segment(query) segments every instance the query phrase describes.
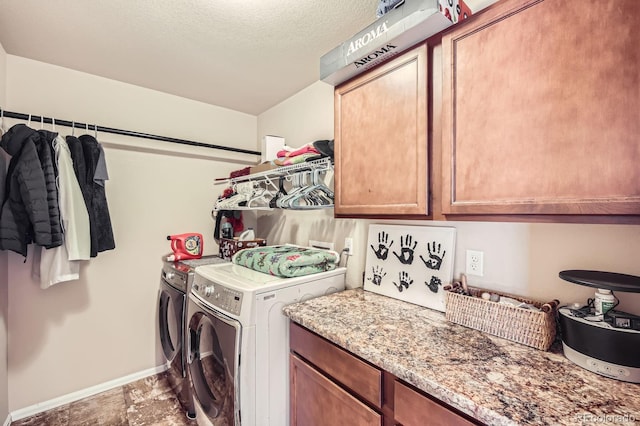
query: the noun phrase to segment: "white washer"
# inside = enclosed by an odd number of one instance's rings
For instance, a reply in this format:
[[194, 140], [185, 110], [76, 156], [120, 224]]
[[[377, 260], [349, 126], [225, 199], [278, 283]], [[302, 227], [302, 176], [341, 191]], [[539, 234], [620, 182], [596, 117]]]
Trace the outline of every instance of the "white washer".
[[288, 319], [281, 312], [285, 305], [344, 290], [346, 267], [296, 278], [281, 278], [258, 272], [233, 264], [200, 266], [196, 268], [188, 308], [189, 352], [188, 367], [198, 425], [207, 425], [280, 426], [289, 424], [289, 336]]

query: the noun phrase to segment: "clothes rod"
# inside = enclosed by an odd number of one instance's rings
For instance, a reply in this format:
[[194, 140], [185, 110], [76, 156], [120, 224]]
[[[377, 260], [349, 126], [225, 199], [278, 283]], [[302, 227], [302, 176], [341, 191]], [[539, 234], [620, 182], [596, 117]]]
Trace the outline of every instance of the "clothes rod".
[[26, 114], [8, 111], [0, 109], [0, 118], [4, 117], [25, 120], [31, 120], [31, 122], [53, 124], [58, 125], [75, 128], [79, 128], [101, 132], [161, 141], [186, 145], [203, 147], [259, 156], [262, 152], [256, 151], [205, 143], [194, 141], [175, 138], [145, 133], [82, 123], [59, 119]]

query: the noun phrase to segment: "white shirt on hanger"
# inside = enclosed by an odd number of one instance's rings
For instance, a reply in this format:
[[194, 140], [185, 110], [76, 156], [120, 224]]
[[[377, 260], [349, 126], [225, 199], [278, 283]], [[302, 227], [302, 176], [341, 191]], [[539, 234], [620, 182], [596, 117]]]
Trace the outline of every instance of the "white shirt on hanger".
[[[90, 250], [91, 244], [90, 239], [89, 216], [79, 184], [73, 168], [73, 164], [69, 148], [64, 138], [58, 135], [53, 143], [58, 171], [57, 185], [58, 189], [59, 206], [64, 238], [64, 245], [51, 249], [42, 249], [39, 271], [39, 276], [42, 288], [47, 288], [57, 283], [79, 279], [80, 260], [90, 260]], [[34, 266], [37, 264], [37, 253], [34, 259]], [[34, 268], [33, 274], [38, 275]], [[36, 254], [39, 247], [35, 249]]]

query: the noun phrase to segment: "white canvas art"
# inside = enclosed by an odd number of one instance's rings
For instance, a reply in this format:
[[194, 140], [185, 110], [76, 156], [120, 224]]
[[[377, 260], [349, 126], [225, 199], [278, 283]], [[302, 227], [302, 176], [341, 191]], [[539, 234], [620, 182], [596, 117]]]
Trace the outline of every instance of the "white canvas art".
[[443, 286], [453, 281], [453, 265], [455, 250], [456, 229], [451, 227], [392, 225], [371, 224], [369, 228], [365, 272], [364, 289], [373, 292], [444, 312], [445, 308], [445, 298]]

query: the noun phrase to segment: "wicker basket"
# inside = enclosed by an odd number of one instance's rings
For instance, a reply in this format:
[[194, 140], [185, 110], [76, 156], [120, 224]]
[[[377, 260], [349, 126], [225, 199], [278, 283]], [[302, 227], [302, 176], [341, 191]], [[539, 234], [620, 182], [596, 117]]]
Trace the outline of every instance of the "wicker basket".
[[504, 293], [490, 291], [491, 293], [512, 298], [535, 306], [542, 311], [531, 310], [485, 300], [480, 297], [483, 292], [490, 292], [486, 289], [467, 287], [472, 296], [463, 295], [450, 291], [446, 291], [446, 319], [452, 322], [516, 342], [542, 350], [548, 350], [556, 337], [556, 321], [555, 317], [558, 301], [543, 303]]

